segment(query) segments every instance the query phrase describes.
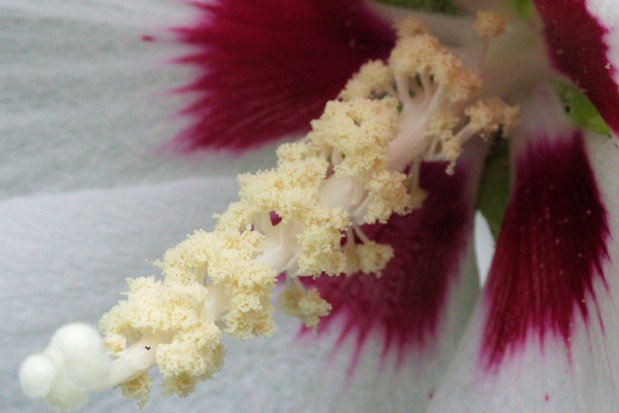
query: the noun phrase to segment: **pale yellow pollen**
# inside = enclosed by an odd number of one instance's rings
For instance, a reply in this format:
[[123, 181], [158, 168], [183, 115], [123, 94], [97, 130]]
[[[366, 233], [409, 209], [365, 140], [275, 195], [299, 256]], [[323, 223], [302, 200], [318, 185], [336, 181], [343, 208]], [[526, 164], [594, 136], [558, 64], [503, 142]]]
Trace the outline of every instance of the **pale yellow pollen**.
[[469, 122], [472, 127], [477, 130], [481, 137], [486, 138], [500, 130], [503, 137], [508, 136], [511, 131], [519, 122], [519, 106], [510, 106], [497, 97], [491, 98], [481, 99], [466, 108], [464, 114], [470, 118]]
[[327, 301], [321, 298], [317, 290], [314, 288], [307, 290], [302, 286], [296, 285], [293, 283], [289, 283], [279, 297], [279, 301], [280, 307], [284, 313], [290, 316], [298, 318], [303, 321], [306, 327], [311, 328], [314, 333], [316, 332], [316, 327], [321, 317], [328, 315], [332, 307]]
[[[100, 323], [101, 330], [104, 335], [104, 342], [108, 348], [118, 354], [129, 344], [133, 344], [145, 334], [160, 335], [160, 343], [148, 351], [155, 352], [155, 359], [163, 375], [171, 380], [180, 375], [191, 377], [197, 382], [211, 376], [222, 367], [223, 361], [221, 357], [220, 331], [211, 318], [202, 313], [202, 304], [205, 300], [206, 288], [198, 283], [188, 283], [169, 280], [155, 281], [153, 277], [142, 277], [128, 280], [129, 288], [127, 299], [119, 303], [103, 316]], [[146, 373], [124, 386], [124, 391], [145, 402], [150, 385]], [[169, 391], [184, 394], [179, 389]], [[196, 335], [201, 340], [195, 340]]]
[[504, 33], [506, 28], [506, 20], [500, 15], [493, 11], [478, 11], [476, 17], [473, 27], [476, 33], [483, 39], [490, 39], [498, 36]]
[[[447, 50], [443, 48], [438, 40], [432, 36], [424, 34], [418, 36], [403, 38], [397, 43], [390, 56], [389, 64], [396, 79], [400, 77], [407, 78], [410, 83], [419, 76], [431, 80], [433, 84], [443, 86], [446, 94], [452, 102], [470, 99], [480, 90], [481, 80], [475, 72], [465, 69], [460, 60]], [[400, 91], [400, 96], [404, 96], [406, 91]]]
[[425, 24], [422, 20], [413, 14], [410, 14], [398, 20], [395, 24], [396, 33], [398, 38], [410, 37], [422, 34], [427, 34], [428, 32], [427, 26]]
[[145, 373], [130, 381], [120, 385], [123, 397], [133, 398], [138, 400], [138, 404], [140, 408], [144, 408], [149, 398], [150, 389], [152, 388], [152, 381], [149, 375]]
[[380, 100], [356, 99], [346, 102], [333, 101], [328, 103], [321, 118], [312, 122], [313, 131], [308, 135], [312, 145], [321, 151], [332, 153], [336, 152], [344, 156], [342, 160], [334, 165], [334, 172], [350, 176], [367, 177], [374, 173], [384, 170], [387, 160], [387, 145], [397, 136], [398, 128], [398, 113], [396, 100], [392, 98], [385, 98]]
[[[363, 98], [329, 102], [322, 117], [312, 122], [312, 131], [300, 142], [283, 145], [278, 151], [278, 167], [272, 170], [238, 176], [240, 200], [219, 216], [214, 232], [197, 231], [175, 247], [168, 250], [159, 264], [164, 276], [164, 281], [156, 281], [153, 276], [129, 279], [127, 297], [105, 314], [100, 323], [106, 346], [117, 355], [146, 335], [154, 337], [154, 361], [163, 375], [163, 393], [185, 395], [192, 391], [197, 383], [212, 376], [223, 364], [223, 348], [220, 342], [221, 333], [226, 333], [241, 339], [270, 335], [274, 330], [271, 294], [278, 274], [286, 269], [290, 278], [323, 274], [338, 275], [350, 270], [348, 254], [351, 246], [357, 250], [359, 270], [380, 273], [393, 254], [392, 248], [369, 241], [358, 245], [351, 239], [342, 245], [343, 235], [355, 224], [384, 222], [394, 213], [407, 214], [413, 207], [403, 173], [386, 170], [389, 144], [398, 134], [398, 105], [394, 97], [384, 97], [380, 100]], [[320, 298], [316, 290], [298, 291], [283, 296], [288, 312], [300, 317], [312, 328], [331, 306]], [[144, 374], [124, 385], [125, 391], [144, 401], [150, 387], [148, 375]], [[328, 191], [337, 190], [339, 184], [359, 191], [358, 200], [335, 196]], [[265, 246], [280, 249], [288, 258], [278, 261], [272, 253], [264, 250]], [[274, 211], [282, 220], [274, 225], [269, 218]], [[325, 185], [333, 177], [335, 186]]]
[[340, 93], [338, 98], [345, 101], [351, 100], [355, 98], [376, 98], [390, 93], [393, 89], [392, 83], [393, 79], [388, 66], [381, 61], [371, 61], [363, 65], [359, 71], [348, 81], [345, 87]]
[[[277, 276], [286, 271], [289, 282], [279, 302], [285, 312], [301, 319], [309, 327], [315, 329], [320, 319], [329, 313], [331, 307], [315, 289], [306, 290], [296, 277], [349, 274], [360, 272], [380, 275], [395, 254], [393, 248], [368, 239], [361, 230], [364, 224], [387, 224], [393, 214], [405, 215], [421, 206], [426, 194], [416, 182], [421, 161], [449, 161], [447, 173], [451, 173], [466, 141], [475, 137], [485, 138], [498, 133], [507, 135], [518, 122], [518, 108], [509, 106], [497, 98], [475, 99], [481, 87], [481, 80], [477, 73], [464, 68], [462, 62], [430, 35], [421, 19], [410, 16], [396, 25], [399, 39], [387, 63], [370, 61], [349, 81], [337, 100], [328, 102], [322, 116], [311, 123], [312, 130], [303, 140], [279, 146], [277, 168], [239, 176], [239, 199], [219, 216], [214, 232], [196, 231], [176, 246], [168, 250], [157, 264], [162, 270], [163, 280], [147, 277], [129, 278], [127, 296], [101, 318], [100, 327], [107, 349], [120, 358], [128, 350], [140, 349], [147, 364], [124, 376], [123, 392], [145, 404], [152, 383], [146, 370], [155, 363], [163, 376], [163, 393], [184, 396], [193, 391], [197, 383], [209, 378], [223, 366], [224, 349], [220, 339], [223, 333], [242, 339], [271, 335], [275, 329], [271, 299]], [[505, 28], [505, 21], [493, 12], [478, 13], [475, 29], [484, 39], [499, 35]], [[145, 350], [140, 345], [147, 341], [153, 345]]]
[[[400, 170], [408, 164], [428, 160], [449, 162], [446, 172], [451, 174], [466, 142], [475, 137], [486, 138], [500, 131], [505, 137], [518, 121], [518, 108], [509, 106], [497, 98], [488, 98], [472, 103], [481, 90], [481, 76], [476, 72], [465, 68], [461, 60], [441, 45], [437, 38], [421, 31], [400, 38], [392, 52], [389, 61], [402, 111], [400, 118], [400, 133], [390, 149], [390, 169]], [[505, 28], [505, 21], [495, 13], [480, 13], [477, 23], [479, 30], [484, 30], [483, 34], [492, 37], [500, 34]]]
[[382, 271], [386, 266], [394, 255], [393, 249], [391, 246], [377, 243], [372, 241], [368, 241], [357, 245], [357, 254], [359, 258], [359, 271], [368, 274], [374, 274], [378, 277], [382, 276]]
[[[380, 173], [374, 175], [372, 179], [368, 182], [368, 203], [365, 218], [367, 222], [377, 222], [385, 224], [391, 215], [394, 213], [401, 215], [405, 215], [414, 209], [421, 207], [421, 203], [418, 197], [412, 197], [410, 191], [405, 184], [406, 174], [399, 172], [385, 170]], [[413, 191], [418, 190], [418, 188], [414, 188]]]
[[412, 37], [406, 37], [399, 40], [391, 53], [389, 60], [389, 65], [392, 70], [395, 77], [404, 76], [411, 78], [428, 71], [433, 72], [437, 56], [444, 52], [437, 38], [429, 35], [425, 34]]

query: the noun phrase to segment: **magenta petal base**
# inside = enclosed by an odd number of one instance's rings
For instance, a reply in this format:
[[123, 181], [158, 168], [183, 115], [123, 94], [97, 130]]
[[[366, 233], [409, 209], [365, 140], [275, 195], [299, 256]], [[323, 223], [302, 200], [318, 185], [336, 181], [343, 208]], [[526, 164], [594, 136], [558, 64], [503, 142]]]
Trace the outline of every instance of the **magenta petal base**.
[[309, 131], [309, 121], [320, 116], [327, 101], [335, 98], [348, 79], [362, 64], [371, 59], [386, 58], [394, 43], [395, 37], [390, 27], [366, 8], [361, 0], [258, 0], [247, 2], [236, 0], [192, 1], [198, 12], [198, 17], [193, 25], [175, 29], [180, 41], [190, 46], [193, 52], [177, 61], [195, 67], [196, 79], [179, 91], [192, 94], [193, 102], [182, 112], [192, 120], [192, 124], [177, 137], [175, 144], [186, 151], [223, 148], [237, 151], [259, 146], [288, 135]]
[[559, 336], [568, 347], [575, 319], [582, 317], [586, 322], [601, 323], [597, 313], [590, 314], [591, 306], [586, 303], [596, 302], [592, 287], [595, 279], [603, 280], [602, 263], [608, 256], [606, 241], [609, 233], [606, 214], [585, 152], [582, 134], [577, 131], [568, 136], [551, 141], [543, 135], [533, 140], [517, 160], [515, 183], [490, 271], [484, 298], [488, 309], [481, 356], [493, 367], [498, 366], [504, 357], [520, 349], [528, 337], [538, 337], [541, 343], [546, 335]]
[[523, 121], [512, 143], [515, 178], [510, 201], [485, 290], [459, 346], [457, 353], [428, 408], [427, 413], [493, 413], [516, 412], [541, 413], [553, 412], [570, 413], [619, 411], [619, 316], [617, 296], [619, 289], [619, 268], [616, 261], [617, 237], [619, 230], [619, 187], [614, 166], [619, 162], [619, 152], [613, 140], [598, 136], [585, 136], [565, 123], [565, 116], [548, 93], [540, 93], [523, 109]]

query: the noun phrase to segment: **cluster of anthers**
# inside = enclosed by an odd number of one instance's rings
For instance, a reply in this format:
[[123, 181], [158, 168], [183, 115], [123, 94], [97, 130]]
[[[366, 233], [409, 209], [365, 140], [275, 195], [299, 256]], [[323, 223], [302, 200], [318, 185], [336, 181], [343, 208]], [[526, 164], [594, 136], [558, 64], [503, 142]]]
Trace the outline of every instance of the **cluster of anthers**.
[[367, 63], [348, 83], [337, 99], [328, 103], [321, 118], [312, 122], [312, 130], [303, 140], [282, 145], [278, 150], [278, 164], [275, 169], [239, 177], [240, 199], [221, 215], [213, 232], [197, 231], [167, 253], [159, 264], [164, 276], [161, 282], [152, 277], [129, 278], [127, 295], [99, 321], [103, 340], [93, 328], [83, 324], [71, 324], [60, 329], [43, 352], [30, 356], [21, 366], [20, 377], [23, 390], [32, 397], [43, 398], [60, 409], [76, 408], [85, 403], [88, 393], [120, 385], [124, 394], [145, 403], [152, 384], [147, 371], [156, 364], [163, 377], [163, 393], [185, 395], [193, 391], [197, 383], [210, 377], [223, 366], [222, 332], [241, 339], [270, 335], [274, 330], [271, 297], [278, 275], [286, 273], [286, 289], [279, 298], [283, 311], [301, 319], [311, 328], [332, 308], [315, 290], [307, 290], [299, 279], [326, 274], [380, 273], [393, 255], [391, 247], [373, 242], [361, 231], [362, 224], [386, 223], [392, 214], [406, 214], [421, 206], [425, 193], [418, 185], [417, 169], [422, 161], [445, 161], [450, 174], [464, 143], [473, 137], [507, 133], [517, 120], [517, 110], [494, 98], [473, 100], [480, 90], [480, 78], [475, 72], [464, 69], [461, 62], [430, 36], [421, 21], [411, 16], [398, 24], [399, 39], [387, 63], [376, 61]]

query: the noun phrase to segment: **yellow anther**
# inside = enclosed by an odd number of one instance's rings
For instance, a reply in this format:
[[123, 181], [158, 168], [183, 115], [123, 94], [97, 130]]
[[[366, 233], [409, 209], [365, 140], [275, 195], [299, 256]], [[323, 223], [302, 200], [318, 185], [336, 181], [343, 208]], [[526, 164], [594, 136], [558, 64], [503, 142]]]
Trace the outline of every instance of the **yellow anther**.
[[490, 39], [499, 36], [505, 32], [506, 22], [502, 16], [493, 11], [478, 11], [476, 17], [473, 27], [476, 33], [483, 39]]
[[314, 288], [307, 290], [301, 286], [296, 285], [293, 283], [289, 283], [286, 288], [279, 297], [279, 305], [283, 312], [289, 316], [296, 317], [303, 321], [306, 326], [316, 332], [316, 327], [321, 317], [328, 315], [331, 309], [331, 305], [326, 301], [320, 297], [318, 291]]
[[428, 29], [423, 21], [415, 15], [410, 14], [398, 20], [395, 25], [396, 33], [398, 38], [410, 37], [428, 33]]
[[338, 97], [342, 100], [347, 101], [356, 98], [373, 98], [383, 96], [393, 91], [393, 79], [389, 68], [382, 61], [371, 61], [363, 65], [358, 73], [355, 74], [348, 82]]

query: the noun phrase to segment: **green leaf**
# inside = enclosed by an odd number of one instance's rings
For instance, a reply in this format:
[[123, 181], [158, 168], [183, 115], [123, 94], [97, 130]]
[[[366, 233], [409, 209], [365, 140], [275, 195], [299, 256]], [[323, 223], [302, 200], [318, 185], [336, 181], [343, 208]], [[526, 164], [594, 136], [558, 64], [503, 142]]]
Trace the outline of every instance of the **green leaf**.
[[449, 0], [377, 0], [380, 2], [399, 7], [438, 13], [451, 14], [456, 14], [460, 10]]
[[[458, 14], [460, 10], [451, 0], [377, 0], [377, 1], [394, 6], [416, 10], [447, 14]], [[533, 7], [531, 0], [506, 0], [514, 11], [518, 15], [524, 18], [528, 18], [532, 15]]]
[[587, 97], [575, 87], [571, 85], [563, 84], [559, 86], [560, 96], [565, 106], [565, 109], [568, 115], [575, 124], [586, 131], [591, 131], [600, 134], [610, 136], [610, 131], [599, 113], [595, 107]]
[[492, 148], [490, 154], [486, 159], [478, 193], [477, 203], [477, 207], [487, 221], [491, 230], [493, 236], [496, 241], [499, 234], [507, 205], [510, 189], [510, 171], [508, 141], [499, 138]]
[[519, 16], [523, 18], [527, 18], [531, 17], [533, 10], [533, 6], [531, 0], [508, 0], [508, 2], [511, 7], [516, 13]]

